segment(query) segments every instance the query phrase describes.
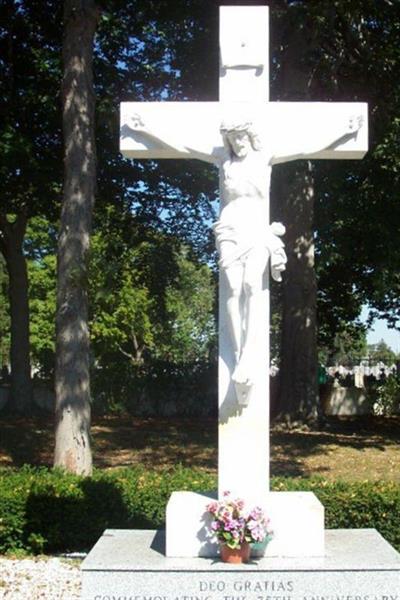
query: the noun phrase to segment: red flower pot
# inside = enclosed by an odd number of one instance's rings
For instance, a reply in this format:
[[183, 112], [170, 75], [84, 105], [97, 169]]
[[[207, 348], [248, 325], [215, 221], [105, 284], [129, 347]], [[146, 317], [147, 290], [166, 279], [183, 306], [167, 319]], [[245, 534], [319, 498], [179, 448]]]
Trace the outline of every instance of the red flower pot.
[[226, 545], [222, 544], [220, 546], [220, 550], [221, 560], [226, 563], [237, 564], [245, 563], [249, 561], [251, 548], [249, 543], [243, 542], [240, 548], [232, 549]]

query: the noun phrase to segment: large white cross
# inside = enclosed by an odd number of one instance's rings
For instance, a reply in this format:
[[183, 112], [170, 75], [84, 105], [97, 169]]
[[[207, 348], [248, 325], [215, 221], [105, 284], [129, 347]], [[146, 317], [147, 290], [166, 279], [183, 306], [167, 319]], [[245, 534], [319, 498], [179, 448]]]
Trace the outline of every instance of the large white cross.
[[[367, 150], [367, 105], [352, 103], [305, 103], [269, 102], [268, 53], [268, 8], [263, 6], [246, 7], [220, 7], [220, 102], [181, 102], [122, 103], [121, 108], [121, 151], [126, 157], [159, 159], [166, 158], [196, 158], [211, 160], [213, 149], [222, 146], [220, 127], [222, 121], [235, 112], [249, 113], [257, 124], [259, 134], [269, 148], [269, 165], [300, 158], [315, 159], [361, 159]], [[236, 359], [228, 319], [227, 303], [230, 293], [225, 275], [220, 274], [219, 320], [219, 495], [226, 489], [253, 503], [264, 505], [269, 485], [269, 286], [266, 272], [263, 290], [257, 296], [256, 306], [258, 327], [258, 337], [253, 340], [252, 357], [256, 373], [244, 403], [239, 403], [237, 386], [232, 380]], [[266, 163], [264, 215], [266, 227], [269, 222], [269, 169]], [[352, 132], [346, 128], [352, 115], [364, 119], [360, 131]]]

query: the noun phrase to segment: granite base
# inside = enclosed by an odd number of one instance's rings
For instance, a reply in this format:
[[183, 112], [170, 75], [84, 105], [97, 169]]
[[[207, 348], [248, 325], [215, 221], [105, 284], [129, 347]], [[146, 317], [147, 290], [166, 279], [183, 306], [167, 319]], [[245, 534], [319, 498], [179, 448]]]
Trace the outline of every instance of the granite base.
[[226, 565], [217, 559], [201, 558], [165, 558], [165, 533], [160, 531], [126, 530], [106, 530], [82, 564], [82, 600], [400, 600], [400, 556], [374, 529], [360, 530], [326, 530], [325, 556], [317, 558], [292, 558], [264, 557], [243, 565]]

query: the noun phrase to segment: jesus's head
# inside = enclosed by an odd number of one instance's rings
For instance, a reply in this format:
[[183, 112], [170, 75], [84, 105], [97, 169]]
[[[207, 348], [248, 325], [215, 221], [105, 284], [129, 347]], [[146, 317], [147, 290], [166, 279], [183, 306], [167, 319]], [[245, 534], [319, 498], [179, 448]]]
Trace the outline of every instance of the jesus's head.
[[260, 150], [261, 144], [259, 139], [254, 129], [253, 122], [250, 120], [242, 118], [234, 118], [236, 119], [225, 120], [221, 123], [220, 130], [224, 140], [224, 143], [228, 145], [232, 152], [239, 158], [244, 158], [248, 154], [250, 150]]

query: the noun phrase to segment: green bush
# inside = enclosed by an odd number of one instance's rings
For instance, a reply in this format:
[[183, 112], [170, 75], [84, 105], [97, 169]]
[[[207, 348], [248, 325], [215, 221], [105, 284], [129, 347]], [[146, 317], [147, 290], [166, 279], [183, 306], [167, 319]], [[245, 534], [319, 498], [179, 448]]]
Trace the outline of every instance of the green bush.
[[106, 528], [156, 528], [163, 525], [166, 504], [171, 493], [175, 490], [206, 490], [215, 488], [215, 481], [213, 477], [204, 473], [178, 467], [171, 472], [146, 472], [143, 468], [121, 469], [110, 472], [96, 471], [91, 478], [78, 477], [61, 471], [25, 467], [19, 470], [0, 469], [0, 554], [25, 549], [29, 552], [54, 552], [87, 550], [92, 546]]
[[[33, 553], [89, 550], [106, 528], [158, 528], [164, 525], [166, 503], [171, 493], [176, 490], [211, 490], [216, 488], [216, 477], [201, 471], [179, 467], [161, 472], [149, 472], [142, 468], [120, 469], [110, 472], [96, 471], [92, 478], [84, 478], [56, 471], [26, 467], [20, 470], [0, 469], [0, 553], [26, 551]], [[305, 490], [314, 491], [325, 507], [327, 528], [375, 528], [395, 547], [400, 550], [400, 486], [389, 483], [331, 483], [321, 479], [273, 479], [273, 489], [290, 491]]]
[[379, 381], [376, 385], [376, 400], [373, 407], [375, 415], [392, 415], [399, 413], [400, 405], [400, 381], [398, 377], [390, 374], [386, 379]]

